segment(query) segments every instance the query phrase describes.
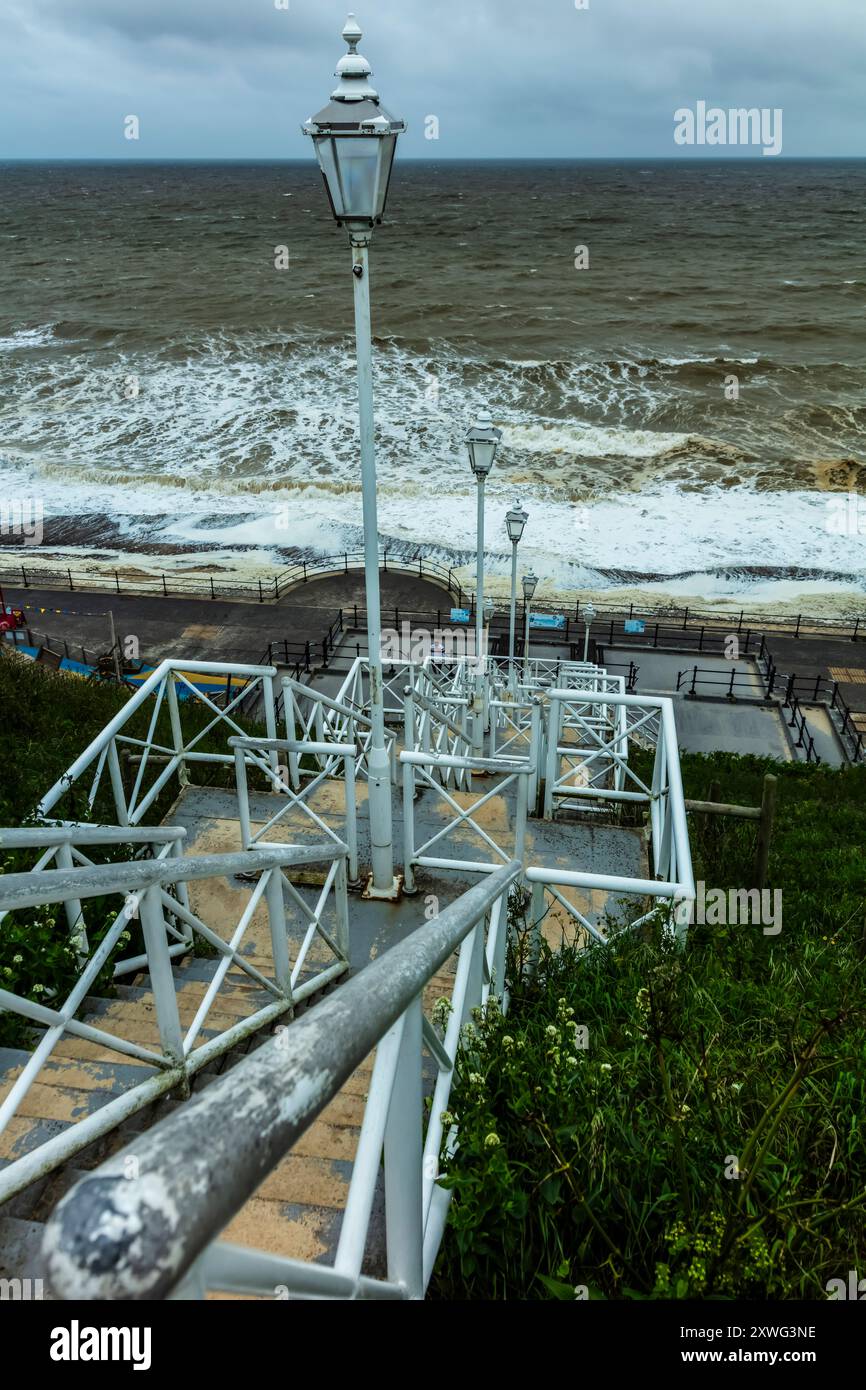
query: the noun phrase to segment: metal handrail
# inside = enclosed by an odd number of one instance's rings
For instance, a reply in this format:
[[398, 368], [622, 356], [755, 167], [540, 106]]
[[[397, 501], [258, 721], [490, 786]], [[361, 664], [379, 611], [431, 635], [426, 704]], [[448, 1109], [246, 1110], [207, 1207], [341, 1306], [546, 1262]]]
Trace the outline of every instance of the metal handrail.
[[69, 896], [78, 899], [116, 894], [142, 893], [155, 885], [162, 887], [212, 877], [228, 877], [289, 866], [312, 864], [345, 856], [345, 848], [332, 843], [307, 846], [282, 846], [228, 854], [193, 856], [179, 859], [136, 861], [63, 869], [45, 870], [38, 875], [28, 872], [0, 875], [0, 910], [29, 908], [62, 901]]
[[[392, 1026], [416, 1004], [425, 986], [521, 873], [521, 865], [515, 860], [479, 882], [430, 922], [371, 963], [336, 992], [213, 1083], [208, 1090], [134, 1140], [137, 1177], [130, 1178], [124, 1150], [81, 1179], [53, 1212], [45, 1231], [43, 1250], [50, 1287], [59, 1299], [141, 1300], [160, 1299], [170, 1294], [266, 1177], [300, 1138]], [[422, 1212], [419, 1208], [413, 1247], [420, 1261]], [[409, 1122], [417, 1128], [420, 1148], [421, 1113]], [[353, 1276], [351, 1289], [359, 1294], [359, 1280]]]
[[545, 892], [576, 922], [586, 935], [589, 945], [608, 945], [612, 938], [588, 919], [575, 904], [557, 890], [561, 888], [577, 889], [588, 894], [597, 893], [617, 894], [620, 901], [641, 898], [653, 900], [653, 906], [619, 931], [633, 931], [655, 916], [661, 906], [667, 905], [669, 915], [668, 926], [680, 940], [684, 939], [683, 927], [694, 898], [694, 884], [632, 878], [620, 875], [587, 873], [546, 866], [529, 866], [525, 876], [532, 889], [530, 908], [530, 955], [534, 960], [539, 952], [541, 926], [547, 914], [544, 904]]
[[[12, 1160], [0, 1173], [0, 1202], [12, 1196], [178, 1084], [185, 1084], [210, 1061], [290, 1010], [299, 1002], [348, 970], [349, 948], [346, 891], [345, 847], [331, 843], [312, 846], [272, 846], [241, 853], [94, 865], [84, 860], [79, 868], [69, 858], [56, 869], [0, 875], [0, 907], [5, 912], [58, 902], [70, 909], [81, 957], [77, 977], [66, 995], [44, 995], [41, 1003], [0, 988], [0, 1006], [44, 1030], [31, 1056], [0, 1104], [0, 1132], [12, 1119], [58, 1043], [69, 1035], [147, 1064], [141, 1076], [100, 1107]], [[156, 1050], [118, 1032], [78, 1018], [79, 1010], [128, 925], [130, 913], [141, 918], [146, 953], [122, 964], [148, 973], [159, 1039]], [[282, 888], [295, 900], [298, 894], [284, 872], [294, 865], [330, 862], [329, 880], [335, 884], [336, 943], [334, 964], [301, 982], [299, 977], [307, 954], [309, 930], [292, 966]], [[260, 874], [230, 941], [226, 941], [191, 911], [185, 885], [190, 881], [251, 872]], [[194, 933], [199, 933], [221, 957], [190, 1028], [183, 1030], [171, 965], [173, 957], [191, 950]], [[201, 1042], [198, 1035], [232, 963], [239, 968], [264, 992], [251, 1003], [252, 1011]], [[273, 970], [261, 969], [238, 952], [242, 937], [260, 900], [266, 901]], [[83, 929], [81, 900], [115, 894], [126, 899], [98, 943], [88, 947]], [[315, 913], [305, 906], [301, 916], [318, 920], [322, 903]], [[169, 839], [166, 848], [177, 854], [182, 840]]]
[[106, 845], [130, 843], [159, 844], [171, 843], [185, 839], [186, 831], [183, 827], [130, 827], [64, 823], [53, 826], [47, 826], [0, 829], [0, 848], [11, 849], [50, 847], [66, 844]]
[[[719, 675], [718, 668], [701, 668], [696, 665], [677, 672], [676, 692], [688, 685], [687, 696], [695, 696], [699, 694], [699, 687], [721, 687], [730, 700], [742, 699], [756, 703], [765, 703], [769, 697], [766, 691], [755, 684], [754, 676], [748, 671], [734, 667], [729, 675]], [[740, 693], [742, 685], [747, 690], [745, 695]]]

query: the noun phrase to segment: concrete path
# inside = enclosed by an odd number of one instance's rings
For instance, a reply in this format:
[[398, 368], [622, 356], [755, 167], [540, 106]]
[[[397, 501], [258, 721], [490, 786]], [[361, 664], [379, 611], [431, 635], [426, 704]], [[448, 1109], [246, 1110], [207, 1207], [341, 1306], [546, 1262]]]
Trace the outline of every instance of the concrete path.
[[[118, 638], [137, 637], [141, 657], [155, 662], [172, 656], [188, 660], [259, 663], [269, 643], [287, 641], [296, 649], [308, 641], [319, 646], [342, 606], [348, 619], [356, 604], [364, 610], [364, 574], [350, 570], [347, 574], [313, 579], [290, 590], [278, 602], [248, 603], [215, 599], [120, 595], [14, 588], [3, 589], [7, 606], [23, 606], [31, 631], [52, 639], [49, 645], [62, 651], [65, 640], [73, 657], [80, 658], [82, 646], [95, 655], [110, 648], [109, 612], [113, 613]], [[436, 614], [437, 609], [449, 612], [451, 600], [447, 590], [432, 581], [390, 571], [380, 574], [383, 621], [391, 621], [397, 613]]]

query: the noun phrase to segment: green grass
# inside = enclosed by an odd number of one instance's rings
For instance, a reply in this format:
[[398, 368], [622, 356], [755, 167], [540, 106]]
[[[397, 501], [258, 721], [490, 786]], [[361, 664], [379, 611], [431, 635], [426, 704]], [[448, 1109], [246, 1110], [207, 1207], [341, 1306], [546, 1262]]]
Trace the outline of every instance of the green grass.
[[[686, 796], [702, 800], [714, 780], [724, 801], [758, 805], [765, 771], [779, 777], [778, 813], [771, 853], [769, 887], [782, 889], [782, 932], [766, 937], [759, 925], [693, 926], [685, 953], [677, 952], [659, 925], [587, 953], [544, 951], [534, 980], [521, 976], [522, 936], [510, 963], [512, 1006], [508, 1016], [479, 1014], [464, 1042], [451, 1109], [459, 1121], [459, 1149], [444, 1165], [455, 1196], [432, 1291], [441, 1298], [826, 1299], [826, 1282], [862, 1265], [866, 1241], [866, 1157], [862, 1129], [866, 1092], [863, 974], [866, 949], [866, 768], [841, 771], [718, 755], [682, 759]], [[690, 824], [696, 877], [711, 887], [750, 887], [755, 824], [694, 815]]]

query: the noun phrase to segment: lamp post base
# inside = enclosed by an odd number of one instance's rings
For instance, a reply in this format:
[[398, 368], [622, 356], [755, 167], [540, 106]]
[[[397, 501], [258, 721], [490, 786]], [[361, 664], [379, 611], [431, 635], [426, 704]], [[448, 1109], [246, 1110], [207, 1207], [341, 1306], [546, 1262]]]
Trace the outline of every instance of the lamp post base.
[[369, 900], [396, 902], [400, 900], [403, 894], [403, 874], [396, 874], [393, 878], [391, 886], [383, 889], [374, 888], [373, 874], [371, 871], [367, 877], [365, 885], [361, 894], [362, 899]]

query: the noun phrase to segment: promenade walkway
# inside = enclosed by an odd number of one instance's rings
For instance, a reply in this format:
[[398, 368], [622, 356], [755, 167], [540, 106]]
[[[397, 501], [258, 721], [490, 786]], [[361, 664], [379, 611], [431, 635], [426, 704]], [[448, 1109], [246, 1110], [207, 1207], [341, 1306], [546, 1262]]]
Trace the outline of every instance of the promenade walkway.
[[[319, 578], [295, 586], [277, 601], [258, 603], [218, 599], [148, 596], [25, 588], [4, 589], [7, 606], [22, 607], [36, 642], [63, 651], [64, 642], [70, 647], [70, 655], [80, 657], [82, 646], [92, 655], [110, 649], [109, 613], [113, 614], [117, 638], [136, 637], [141, 658], [156, 661], [170, 657], [192, 660], [259, 662], [269, 643], [286, 641], [300, 648], [307, 642], [319, 645], [342, 607], [346, 612], [365, 608], [364, 573], [351, 570], [347, 573]], [[388, 610], [436, 614], [437, 610], [449, 612], [451, 600], [446, 588], [432, 581], [390, 570], [380, 574], [383, 621], [388, 621]]]

